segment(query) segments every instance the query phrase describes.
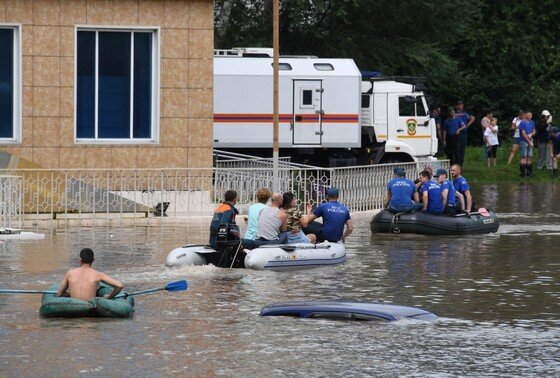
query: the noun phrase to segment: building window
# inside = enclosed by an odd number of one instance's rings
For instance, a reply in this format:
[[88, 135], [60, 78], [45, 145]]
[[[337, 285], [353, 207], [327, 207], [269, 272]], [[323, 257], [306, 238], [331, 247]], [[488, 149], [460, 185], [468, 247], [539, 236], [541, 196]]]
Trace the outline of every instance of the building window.
[[114, 142], [121, 143], [126, 142], [137, 143], [157, 141], [159, 116], [158, 49], [157, 31], [151, 30], [77, 29], [76, 78], [76, 141], [109, 143]]
[[0, 24], [0, 131], [0, 143], [21, 143], [21, 50], [20, 25], [6, 25]]

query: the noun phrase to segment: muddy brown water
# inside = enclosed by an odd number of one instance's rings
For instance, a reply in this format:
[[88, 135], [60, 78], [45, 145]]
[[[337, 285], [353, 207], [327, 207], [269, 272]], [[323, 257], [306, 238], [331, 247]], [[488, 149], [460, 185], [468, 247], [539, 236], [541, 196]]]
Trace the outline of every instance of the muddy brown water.
[[[341, 266], [294, 272], [276, 272], [220, 269], [209, 266], [166, 269], [163, 264], [168, 251], [187, 242], [205, 241], [208, 225], [185, 227], [144, 227], [44, 230], [45, 241], [7, 241], [0, 246], [0, 288], [42, 289], [60, 280], [65, 271], [77, 263], [76, 252], [84, 246], [92, 246], [96, 252], [96, 267], [125, 282], [129, 290], [143, 290], [186, 278], [190, 284], [187, 292], [138, 295], [135, 316], [129, 320], [85, 319], [41, 319], [38, 315], [41, 295], [0, 295], [0, 376], [165, 376], [172, 375], [195, 376], [286, 376], [472, 376], [489, 375], [512, 376], [558, 376], [560, 372], [560, 287], [560, 185], [474, 185], [477, 200], [500, 215], [501, 226], [497, 234], [462, 237], [430, 237], [415, 235], [371, 235], [368, 216], [355, 215], [356, 230], [347, 243], [348, 261]], [[390, 323], [259, 317], [260, 308], [272, 302], [333, 299], [387, 302], [420, 307], [441, 315], [436, 322], [401, 321]]]

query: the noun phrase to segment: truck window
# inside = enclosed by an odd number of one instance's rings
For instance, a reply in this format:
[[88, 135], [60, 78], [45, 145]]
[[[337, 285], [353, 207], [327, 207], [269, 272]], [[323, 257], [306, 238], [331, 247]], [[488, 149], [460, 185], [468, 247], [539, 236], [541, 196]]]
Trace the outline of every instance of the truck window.
[[402, 96], [404, 97], [399, 97], [399, 116], [416, 116], [415, 111], [415, 102], [413, 102], [415, 98], [411, 96]]
[[362, 95], [362, 99], [361, 106], [363, 108], [369, 108], [370, 106], [370, 96], [368, 95]]
[[427, 112], [424, 106], [421, 96], [404, 96], [399, 98], [399, 116], [427, 116]]

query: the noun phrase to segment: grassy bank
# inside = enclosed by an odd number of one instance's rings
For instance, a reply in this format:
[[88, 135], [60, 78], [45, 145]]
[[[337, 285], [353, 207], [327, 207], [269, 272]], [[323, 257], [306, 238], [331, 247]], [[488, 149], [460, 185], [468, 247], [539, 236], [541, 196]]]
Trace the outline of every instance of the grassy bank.
[[477, 183], [517, 182], [521, 180], [524, 182], [552, 182], [552, 172], [547, 169], [538, 170], [536, 166], [538, 158], [538, 151], [533, 150], [533, 178], [520, 178], [519, 161], [519, 150], [510, 165], [506, 164], [511, 148], [511, 144], [507, 144], [501, 144], [498, 150], [497, 162], [497, 166], [488, 168], [486, 160], [483, 155], [483, 146], [468, 146], [466, 152], [463, 174], [470, 182]]

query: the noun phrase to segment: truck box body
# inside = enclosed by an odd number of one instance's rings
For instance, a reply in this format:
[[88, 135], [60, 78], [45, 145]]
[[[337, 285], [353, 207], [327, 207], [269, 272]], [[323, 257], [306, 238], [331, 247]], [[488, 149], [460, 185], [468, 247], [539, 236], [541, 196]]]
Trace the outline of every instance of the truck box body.
[[[361, 147], [361, 131], [360, 116], [361, 76], [360, 72], [352, 59], [323, 59], [308, 57], [280, 57], [279, 84], [279, 148], [340, 148]], [[214, 56], [214, 124], [213, 131], [215, 148], [272, 148], [273, 138], [273, 78], [272, 57]]]

